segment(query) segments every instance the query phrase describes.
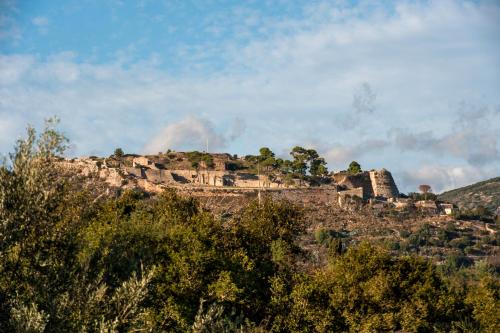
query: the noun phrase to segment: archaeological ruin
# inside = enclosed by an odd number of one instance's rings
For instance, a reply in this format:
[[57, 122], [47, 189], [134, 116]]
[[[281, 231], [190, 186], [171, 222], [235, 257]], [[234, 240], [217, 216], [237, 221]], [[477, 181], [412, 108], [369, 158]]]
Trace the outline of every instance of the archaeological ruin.
[[174, 188], [181, 192], [197, 196], [224, 195], [254, 195], [263, 192], [275, 197], [282, 197], [295, 201], [337, 202], [342, 205], [347, 198], [355, 197], [366, 200], [374, 198], [384, 200], [398, 198], [399, 191], [390, 172], [385, 169], [366, 171], [351, 175], [345, 171], [327, 175], [321, 184], [315, 184], [303, 179], [296, 179], [273, 173], [266, 172], [264, 168], [247, 163], [244, 158], [239, 158], [226, 154], [213, 154], [171, 152], [163, 154], [142, 156], [129, 154], [118, 158], [111, 157], [107, 158], [92, 157], [60, 160], [63, 167], [86, 177], [92, 175], [96, 176], [110, 186], [121, 189], [138, 188], [151, 193], [158, 193], [167, 188]]

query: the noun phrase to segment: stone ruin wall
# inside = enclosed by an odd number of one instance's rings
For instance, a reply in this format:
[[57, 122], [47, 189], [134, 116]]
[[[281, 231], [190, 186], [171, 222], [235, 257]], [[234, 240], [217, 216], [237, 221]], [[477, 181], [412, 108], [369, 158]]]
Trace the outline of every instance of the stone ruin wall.
[[[334, 178], [337, 183], [348, 188], [340, 193], [346, 192], [346, 194], [359, 196], [365, 199], [376, 197], [391, 198], [395, 198], [399, 196], [399, 192], [392, 176], [390, 172], [385, 169], [378, 170], [366, 171], [354, 175], [344, 174], [335, 175]], [[359, 189], [362, 189], [362, 193], [358, 195], [360, 191]], [[349, 191], [354, 191], [353, 193], [349, 193]]]
[[275, 190], [264, 192], [269, 196], [276, 199], [285, 199], [295, 203], [305, 204], [330, 204], [336, 202], [338, 193], [337, 189], [334, 187], [324, 187], [322, 188], [301, 188], [281, 190]]
[[369, 172], [373, 190], [374, 197], [396, 198], [400, 195], [398, 189], [390, 172], [385, 169], [375, 170]]
[[167, 187], [173, 187], [185, 193], [191, 192], [194, 196], [219, 196], [223, 197], [238, 196], [255, 196], [259, 191], [263, 194], [275, 198], [284, 198], [293, 202], [306, 203], [325, 203], [330, 204], [348, 196], [357, 196], [365, 199], [376, 197], [394, 198], [400, 195], [390, 172], [384, 169], [375, 171], [367, 171], [354, 175], [342, 173], [333, 176], [336, 184], [332, 186], [310, 187], [303, 187], [298, 184], [287, 186], [279, 182], [272, 182], [266, 175], [255, 175], [229, 171], [205, 170], [170, 170], [156, 167], [156, 165], [146, 158], [134, 158], [134, 167], [121, 166], [117, 168], [109, 167], [105, 159], [102, 163], [92, 159], [78, 159], [62, 162], [63, 166], [74, 170], [79, 169], [78, 173], [84, 175], [95, 174], [112, 186], [124, 188], [131, 188], [138, 187], [150, 192], [158, 193]]
[[202, 203], [216, 209], [224, 207], [233, 207], [229, 210], [235, 211], [251, 201], [256, 200], [260, 197], [261, 199], [270, 198], [279, 200], [284, 199], [289, 201], [299, 206], [310, 207], [315, 207], [319, 205], [325, 206], [336, 205], [338, 193], [335, 187], [323, 188], [306, 188], [284, 189], [254, 189], [244, 188], [222, 189], [204, 187], [204, 188], [185, 187], [178, 190], [181, 195], [183, 195], [197, 198]]
[[356, 196], [360, 198], [363, 198], [364, 192], [362, 187], [360, 187], [356, 188], [347, 190], [343, 190], [338, 192], [340, 198], [341, 197], [352, 196]]
[[[343, 178], [339, 179], [338, 183], [347, 187], [347, 190], [357, 189], [361, 188], [362, 190], [360, 197], [364, 199], [367, 199], [374, 196], [374, 193], [372, 183], [369, 172], [364, 172], [353, 175], [345, 175]], [[358, 191], [355, 193], [359, 193], [359, 189]]]
[[166, 169], [160, 164], [155, 162], [147, 156], [140, 156], [132, 158], [132, 167], [122, 167], [128, 174], [141, 179], [145, 179], [158, 184], [172, 185], [191, 184], [195, 186], [202, 185], [221, 187], [227, 186], [234, 187], [276, 188], [283, 187], [287, 187], [280, 183], [271, 181], [266, 175], [254, 175], [229, 171], [225, 167], [225, 162], [217, 162], [215, 170], [170, 170]]

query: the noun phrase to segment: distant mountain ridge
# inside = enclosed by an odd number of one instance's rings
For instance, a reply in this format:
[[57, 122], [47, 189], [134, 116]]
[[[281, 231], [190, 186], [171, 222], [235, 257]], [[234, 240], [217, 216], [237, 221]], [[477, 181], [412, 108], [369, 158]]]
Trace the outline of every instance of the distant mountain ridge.
[[470, 185], [445, 192], [439, 195], [437, 199], [450, 202], [456, 204], [459, 208], [472, 209], [476, 208], [479, 206], [483, 206], [492, 212], [495, 212], [500, 206], [500, 177], [496, 177], [491, 179], [483, 181]]

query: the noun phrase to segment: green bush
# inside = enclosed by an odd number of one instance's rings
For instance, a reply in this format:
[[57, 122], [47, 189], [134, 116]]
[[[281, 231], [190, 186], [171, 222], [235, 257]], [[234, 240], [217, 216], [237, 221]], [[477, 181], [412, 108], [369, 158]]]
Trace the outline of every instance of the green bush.
[[403, 238], [408, 238], [411, 234], [411, 232], [407, 230], [401, 230], [400, 232], [400, 236]]
[[122, 149], [120, 148], [116, 148], [113, 155], [118, 158], [119, 158], [123, 157], [124, 153]]
[[472, 240], [467, 236], [462, 236], [464, 237], [457, 238], [450, 241], [449, 244], [452, 247], [457, 248], [462, 250], [469, 246], [473, 244]]
[[397, 241], [387, 241], [386, 243], [386, 247], [390, 250], [391, 250], [395, 251], [400, 249], [400, 243]]
[[326, 240], [330, 238], [330, 234], [328, 230], [324, 229], [317, 229], [315, 233], [315, 237], [316, 241], [319, 245], [323, 245], [324, 244]]
[[[115, 198], [99, 198], [59, 176], [55, 157], [64, 150], [65, 139], [49, 125], [41, 135], [29, 128], [27, 139], [19, 141], [9, 161], [0, 165], [0, 332], [205, 332], [216, 331], [267, 332], [369, 332], [390, 331], [423, 332], [479, 329], [485, 332], [498, 332], [499, 278], [485, 265], [472, 266], [468, 257], [449, 257], [440, 269], [422, 257], [414, 256], [399, 257], [367, 243], [345, 247], [346, 233], [329, 230], [317, 230], [317, 242], [327, 246], [329, 259], [327, 264], [307, 265], [310, 255], [297, 244], [306, 231], [307, 221], [302, 211], [289, 202], [268, 199], [253, 202], [229, 219], [222, 220], [203, 210], [197, 201], [168, 190], [154, 197], [135, 191], [125, 191]], [[432, 238], [434, 228], [425, 226], [399, 245], [402, 250], [409, 249], [408, 243], [423, 244]], [[472, 238], [465, 236], [452, 241], [462, 242], [471, 246]]]

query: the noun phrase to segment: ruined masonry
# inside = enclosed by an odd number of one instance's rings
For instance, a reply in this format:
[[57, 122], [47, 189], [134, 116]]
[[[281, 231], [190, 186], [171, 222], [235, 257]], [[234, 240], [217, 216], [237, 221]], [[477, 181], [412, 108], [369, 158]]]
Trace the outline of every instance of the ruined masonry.
[[337, 201], [342, 205], [345, 200], [355, 197], [365, 199], [378, 198], [383, 199], [398, 198], [399, 192], [390, 172], [386, 169], [366, 171], [356, 174], [350, 174], [344, 171], [334, 174], [326, 184], [319, 186], [311, 186], [306, 182], [294, 179], [285, 181], [278, 176], [271, 176], [256, 174], [244, 169], [234, 169], [234, 163], [242, 163], [243, 159], [238, 159], [227, 154], [211, 154], [214, 158], [214, 164], [209, 168], [201, 163], [201, 167], [193, 168], [185, 153], [172, 153], [167, 156], [151, 156], [125, 155], [121, 160], [92, 157], [67, 160], [60, 160], [61, 165], [66, 169], [85, 177], [96, 176], [103, 180], [110, 186], [123, 189], [130, 188], [141, 188], [147, 192], [158, 193], [169, 187], [176, 188], [184, 192], [196, 195], [241, 195], [264, 190], [271, 195], [284, 197], [297, 201], [305, 202], [309, 200], [332, 202]]
[[335, 181], [340, 187], [339, 192], [341, 192], [345, 195], [352, 195], [360, 197], [364, 199], [375, 198], [396, 198], [400, 195], [398, 189], [390, 172], [385, 169], [366, 171], [356, 174], [349, 174], [346, 172], [338, 173], [333, 176]]

